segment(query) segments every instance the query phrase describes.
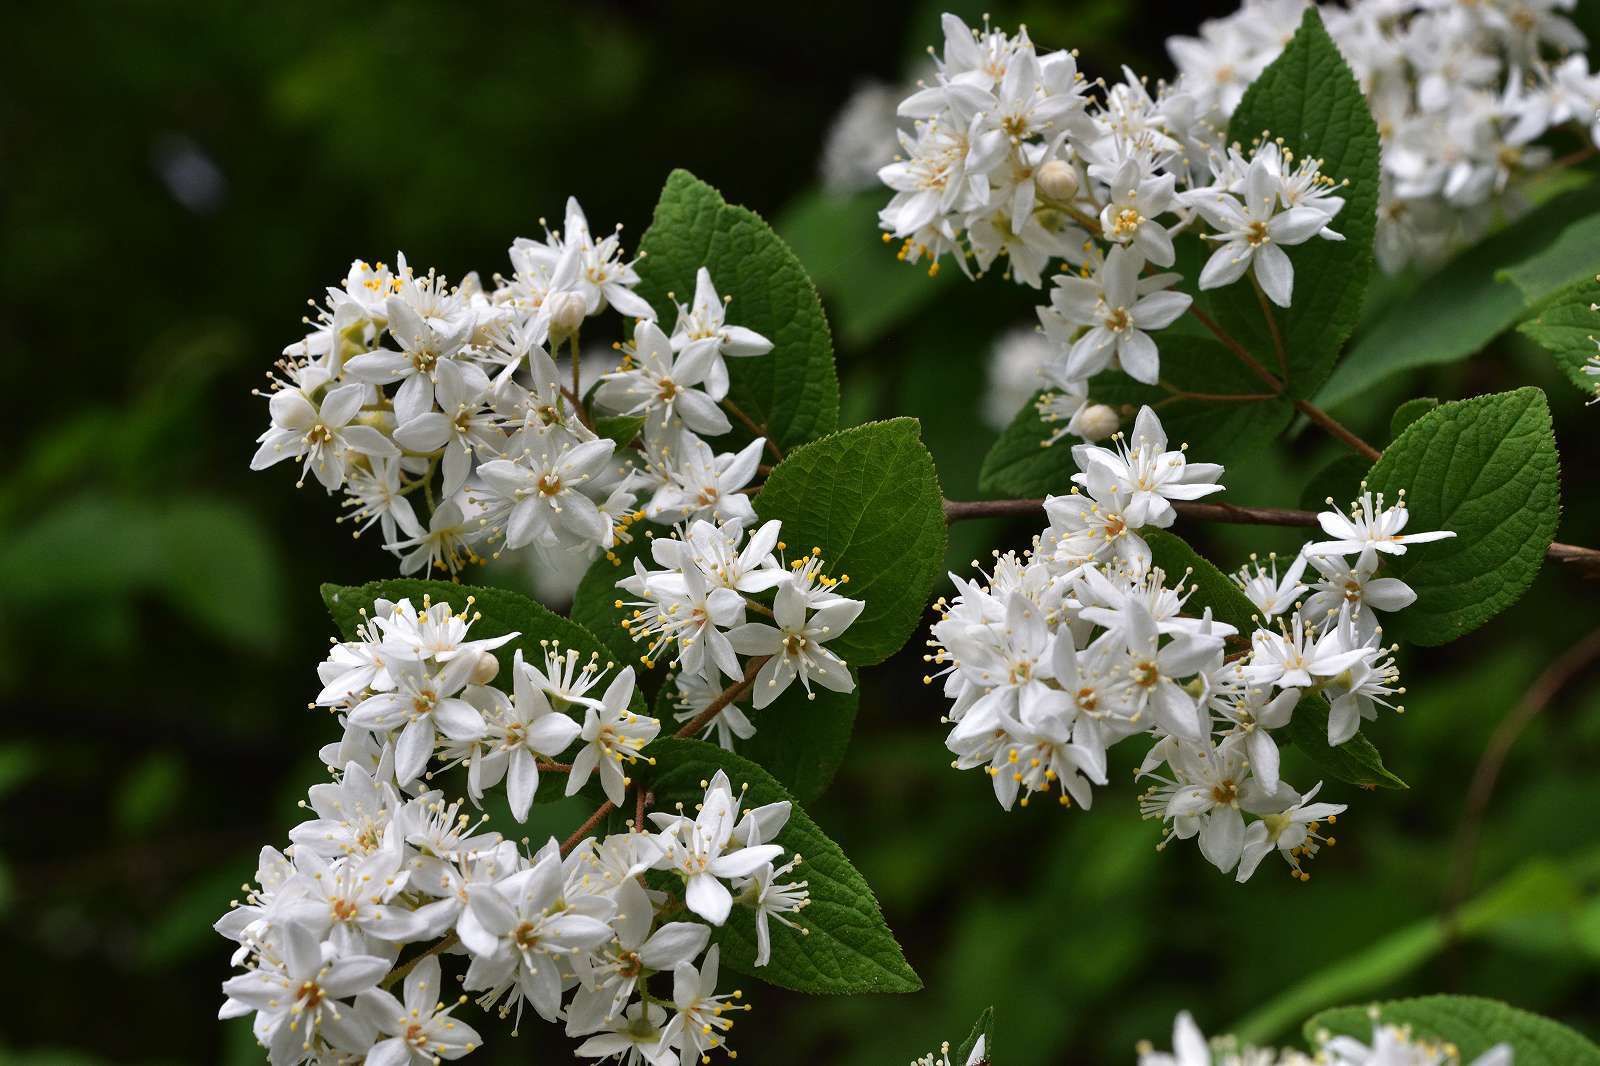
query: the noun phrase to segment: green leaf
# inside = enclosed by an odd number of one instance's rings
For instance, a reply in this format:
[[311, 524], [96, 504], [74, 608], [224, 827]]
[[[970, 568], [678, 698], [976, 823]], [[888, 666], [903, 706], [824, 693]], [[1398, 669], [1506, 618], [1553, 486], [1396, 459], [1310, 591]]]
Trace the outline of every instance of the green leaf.
[[1071, 438], [1065, 438], [1057, 444], [1048, 446], [1044, 444], [1060, 425], [1043, 421], [1037, 407], [1042, 391], [1023, 406], [984, 458], [979, 477], [979, 489], [988, 494], [1017, 498], [1063, 494], [1071, 489], [1071, 476], [1077, 470], [1071, 455]]
[[[1296, 271], [1292, 308], [1273, 308], [1287, 355], [1288, 389], [1293, 396], [1310, 397], [1328, 378], [1341, 347], [1358, 322], [1371, 269], [1379, 183], [1377, 130], [1361, 88], [1312, 6], [1283, 52], [1247, 89], [1229, 124], [1228, 140], [1248, 144], [1267, 133], [1301, 158], [1321, 159], [1323, 175], [1347, 183], [1342, 191], [1346, 204], [1333, 223], [1344, 241], [1312, 240], [1287, 250]], [[1279, 361], [1259, 300], [1247, 280], [1201, 296], [1217, 318], [1264, 366], [1277, 372]]]
[[1390, 433], [1390, 440], [1397, 438], [1411, 425], [1439, 406], [1439, 401], [1432, 397], [1418, 397], [1406, 401], [1398, 407], [1391, 418]]
[[885, 192], [877, 188], [842, 196], [813, 189], [789, 204], [775, 221], [775, 228], [788, 242], [827, 301], [841, 342], [847, 349], [866, 346], [947, 291], [948, 286], [960, 283], [959, 272], [951, 271], [930, 278], [925, 270], [898, 261], [895, 245], [882, 242], [876, 215], [885, 202]]
[[[871, 888], [842, 852], [797, 803], [775, 842], [804, 859], [796, 874], [807, 881], [811, 902], [798, 916], [809, 932], [804, 934], [775, 922], [770, 923], [772, 945], [770, 965], [755, 968], [756, 939], [752, 911], [737, 904], [719, 935], [725, 966], [778, 986], [806, 993], [840, 994], [917, 991], [922, 985], [886, 924]], [[794, 798], [768, 773], [750, 760], [697, 740], [669, 738], [656, 741], [646, 751], [655, 763], [647, 772], [657, 809], [669, 810], [679, 801], [689, 810], [704, 797], [704, 782], [722, 768], [735, 789], [748, 785], [743, 804], [750, 807]]]
[[1299, 505], [1303, 510], [1320, 511], [1327, 508], [1329, 498], [1341, 507], [1358, 494], [1361, 481], [1366, 477], [1371, 465], [1365, 458], [1353, 455], [1340, 455], [1318, 471], [1302, 491]]
[[855, 668], [879, 663], [900, 648], [918, 627], [943, 560], [946, 533], [941, 491], [931, 456], [921, 442], [917, 420], [902, 418], [846, 429], [793, 451], [772, 471], [755, 503], [761, 520], [782, 519], [782, 538], [793, 555], [820, 547], [832, 575], [850, 578], [839, 590], [866, 603], [858, 619], [828, 646]]
[[1166, 572], [1168, 586], [1175, 587], [1184, 580], [1185, 571], [1189, 571], [1188, 579], [1195, 589], [1189, 600], [1189, 614], [1198, 615], [1202, 609], [1209, 607], [1217, 620], [1236, 627], [1245, 640], [1256, 627], [1253, 619], [1261, 613], [1236, 584], [1177, 535], [1162, 530], [1146, 529], [1139, 532], [1150, 546], [1154, 565]]
[[1330, 708], [1327, 700], [1319, 695], [1302, 699], [1282, 735], [1322, 770], [1336, 779], [1348, 783], [1370, 788], [1403, 789], [1408, 787], [1404, 781], [1386, 768], [1375, 746], [1360, 731], [1339, 746], [1330, 745], [1327, 738]]
[[[1390, 375], [1417, 367], [1452, 362], [1474, 354], [1524, 316], [1529, 306], [1550, 295], [1557, 287], [1593, 276], [1600, 268], [1600, 241], [1587, 246], [1585, 258], [1570, 263], [1570, 272], [1558, 275], [1541, 268], [1517, 271], [1517, 264], [1538, 260], [1540, 251], [1552, 245], [1577, 219], [1600, 212], [1600, 185], [1560, 195], [1455, 256], [1365, 329], [1316, 399], [1325, 408], [1346, 402]], [[1521, 289], [1510, 280], [1514, 274], [1530, 287]]]
[[[356, 630], [377, 599], [408, 599], [420, 610], [425, 599], [433, 603], [448, 602], [458, 613], [469, 609], [478, 616], [470, 632], [475, 639], [516, 632], [521, 635], [496, 650], [504, 678], [508, 678], [515, 651], [521, 651], [525, 660], [543, 666], [544, 641], [577, 650], [584, 661], [595, 656], [600, 664], [615, 669], [623, 665], [595, 635], [578, 623], [562, 617], [525, 596], [508, 590], [411, 579], [373, 581], [357, 587], [325, 583], [321, 589], [325, 604], [345, 640], [356, 640]], [[631, 707], [636, 713], [647, 713], [642, 693], [636, 685]]]
[[1521, 323], [1519, 330], [1551, 353], [1562, 370], [1578, 389], [1587, 394], [1600, 393], [1600, 377], [1585, 373], [1584, 368], [1600, 350], [1594, 338], [1600, 331], [1600, 312], [1593, 308], [1600, 299], [1600, 279], [1587, 278], [1558, 292], [1546, 301], [1535, 316]]
[[645, 416], [614, 415], [616, 416], [601, 416], [594, 419], [595, 432], [600, 437], [612, 440], [620, 447], [625, 447], [635, 439], [644, 426]]
[[973, 1066], [993, 1066], [993, 1022], [994, 1010], [992, 1006], [985, 1009], [977, 1020], [968, 1036], [959, 1046], [952, 1060], [952, 1066], [965, 1066], [971, 1058], [980, 1038], [984, 1045], [982, 1055], [974, 1061]]
[[[802, 803], [814, 802], [829, 786], [847, 751], [859, 705], [859, 677], [856, 689], [848, 693], [836, 693], [818, 686], [813, 689], [816, 698], [808, 700], [802, 687], [794, 684], [767, 707], [755, 711], [746, 700], [738, 705], [758, 730], [754, 737], [734, 740], [737, 753], [761, 765]], [[675, 726], [677, 686], [669, 682], [663, 685], [656, 701], [656, 715], [669, 733]]]
[[1354, 1006], [1325, 1011], [1305, 1022], [1304, 1035], [1314, 1048], [1330, 1035], [1348, 1035], [1370, 1044], [1375, 1023], [1409, 1027], [1413, 1040], [1454, 1044], [1462, 1063], [1469, 1063], [1501, 1042], [1511, 1046], [1516, 1066], [1600, 1066], [1600, 1048], [1568, 1026], [1491, 999], [1467, 996], [1430, 996], [1378, 1004], [1374, 1007]]
[[[672, 321], [676, 311], [670, 293], [686, 303], [692, 298], [698, 268], [707, 267], [720, 295], [733, 298], [728, 310], [729, 322], [755, 330], [775, 344], [767, 356], [729, 359], [730, 399], [747, 416], [765, 427], [770, 438], [785, 449], [830, 432], [837, 426], [839, 394], [829, 330], [817, 294], [798, 259], [764, 220], [748, 209], [726, 203], [718, 191], [684, 170], [674, 170], [669, 177], [640, 246], [638, 293], [651, 303], [664, 323]], [[737, 425], [733, 436], [749, 436]]]
[[1556, 531], [1559, 515], [1558, 460], [1548, 404], [1540, 389], [1529, 387], [1442, 405], [1419, 419], [1388, 447], [1367, 478], [1370, 490], [1384, 493], [1391, 504], [1403, 489], [1409, 513], [1407, 531], [1453, 530], [1456, 538], [1416, 546], [1402, 556], [1386, 560], [1386, 572], [1405, 580], [1417, 593], [1418, 601], [1389, 619], [1388, 631], [1404, 640], [1423, 645], [1443, 644], [1471, 631], [1517, 600], [1535, 577]]

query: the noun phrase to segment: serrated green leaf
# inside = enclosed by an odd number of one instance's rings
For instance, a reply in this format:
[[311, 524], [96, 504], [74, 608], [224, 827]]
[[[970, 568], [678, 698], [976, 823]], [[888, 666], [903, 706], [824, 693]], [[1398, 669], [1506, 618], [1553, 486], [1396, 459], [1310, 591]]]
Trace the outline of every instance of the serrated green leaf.
[[1358, 1006], [1338, 1008], [1320, 1013], [1304, 1023], [1305, 1038], [1316, 1048], [1325, 1035], [1347, 1035], [1370, 1044], [1375, 1023], [1409, 1028], [1413, 1039], [1455, 1045], [1462, 1063], [1467, 1064], [1500, 1043], [1511, 1045], [1516, 1066], [1600, 1066], [1600, 1048], [1570, 1027], [1492, 999], [1467, 996], [1430, 996], [1378, 1004], [1374, 1007]]
[[1367, 477], [1369, 488], [1393, 502], [1404, 489], [1409, 513], [1407, 531], [1452, 530], [1458, 535], [1453, 539], [1419, 545], [1402, 556], [1386, 561], [1386, 571], [1410, 584], [1419, 596], [1414, 604], [1390, 618], [1388, 631], [1412, 643], [1437, 646], [1467, 633], [1515, 602], [1532, 582], [1555, 535], [1559, 514], [1558, 460], [1547, 401], [1539, 389], [1530, 387], [1442, 405], [1413, 424], [1386, 449]]
[[[753, 914], [738, 904], [718, 936], [724, 964], [734, 970], [778, 986], [808, 993], [839, 994], [917, 991], [922, 985], [886, 924], [870, 886], [838, 847], [797, 803], [775, 842], [804, 859], [796, 874], [806, 880], [811, 902], [798, 917], [809, 932], [804, 934], [773, 921], [770, 926], [772, 945], [770, 965], [755, 968], [756, 941]], [[669, 809], [679, 801], [689, 809], [703, 798], [703, 782], [722, 768], [735, 789], [748, 785], [744, 802], [748, 807], [795, 798], [767, 772], [748, 759], [700, 741], [666, 737], [646, 749], [655, 764], [646, 771], [657, 809]]]
[[1550, 295], [1554, 289], [1600, 272], [1600, 242], [1590, 247], [1588, 259], [1573, 264], [1572, 272], [1542, 289], [1521, 290], [1502, 271], [1539, 254], [1579, 218], [1600, 212], [1600, 187], [1591, 187], [1564, 194], [1518, 218], [1515, 222], [1458, 254], [1365, 329], [1315, 400], [1325, 408], [1346, 402], [1390, 375], [1412, 368], [1451, 362], [1472, 355], [1523, 317], [1530, 305]]
[[[411, 579], [390, 579], [350, 587], [327, 582], [321, 588], [323, 600], [345, 640], [356, 639], [356, 630], [379, 597], [393, 601], [408, 599], [420, 610], [425, 599], [433, 603], [448, 602], [457, 612], [470, 610], [479, 617], [470, 630], [474, 639], [516, 632], [521, 635], [494, 651], [506, 679], [516, 651], [520, 650], [525, 660], [542, 666], [544, 659], [543, 641], [557, 642], [564, 648], [576, 649], [584, 660], [597, 656], [599, 664], [618, 668], [624, 666], [594, 634], [577, 622], [559, 616], [526, 596], [504, 589]], [[647, 713], [642, 693], [637, 685], [630, 706], [637, 713]]]
[[[1292, 308], [1273, 308], [1286, 353], [1289, 394], [1309, 398], [1327, 381], [1341, 347], [1358, 322], [1371, 269], [1379, 183], [1377, 130], [1364, 94], [1313, 6], [1307, 10], [1297, 31], [1278, 58], [1250, 85], [1229, 122], [1228, 139], [1247, 145], [1267, 132], [1298, 157], [1321, 159], [1321, 173], [1345, 184], [1341, 194], [1347, 202], [1332, 224], [1345, 238], [1343, 242], [1314, 239], [1286, 250], [1296, 271]], [[1202, 295], [1200, 303], [1266, 367], [1280, 374], [1278, 356], [1260, 304], [1248, 280]]]
[[1390, 440], [1398, 437], [1411, 425], [1428, 413], [1438, 407], [1439, 401], [1432, 397], [1418, 397], [1406, 401], [1398, 407], [1391, 418], [1390, 431]]
[[[840, 694], [814, 685], [814, 699], [807, 699], [804, 689], [794, 684], [764, 709], [754, 710], [746, 699], [737, 704], [757, 729], [755, 737], [734, 740], [736, 752], [766, 769], [802, 803], [811, 803], [825, 791], [846, 755], [859, 705], [859, 677], [856, 690]], [[663, 685], [655, 703], [657, 717], [670, 728], [674, 725], [676, 686], [669, 682]]]
[[[666, 323], [676, 315], [671, 293], [687, 303], [694, 291], [697, 269], [707, 267], [720, 294], [730, 298], [729, 322], [755, 330], [775, 344], [773, 351], [762, 357], [729, 359], [730, 399], [748, 417], [765, 426], [771, 439], [786, 449], [830, 432], [837, 426], [839, 395], [830, 334], [817, 294], [798, 259], [764, 220], [746, 208], [728, 204], [717, 190], [683, 170], [673, 170], [663, 190], [650, 226], [641, 239], [638, 290]], [[749, 437], [737, 424], [731, 438]]]
[[1150, 546], [1154, 565], [1165, 571], [1168, 585], [1175, 586], [1184, 580], [1185, 571], [1189, 571], [1188, 580], [1195, 590], [1189, 601], [1190, 614], [1198, 615], [1200, 610], [1209, 607], [1217, 620], [1236, 627], [1246, 640], [1255, 627], [1253, 619], [1261, 613], [1232, 580], [1175, 534], [1163, 530], [1145, 529], [1139, 532]]
[[[975, 1023], [971, 1031], [958, 1047], [952, 1062], [953, 1066], [989, 1066], [994, 1063], [993, 1048], [994, 1044], [993, 1033], [994, 1007], [985, 1008]], [[981, 1055], [974, 1060], [973, 1055], [980, 1038], [984, 1041]]]
[[984, 458], [979, 477], [980, 490], [993, 495], [1017, 498], [1063, 494], [1071, 489], [1071, 476], [1077, 470], [1071, 455], [1071, 439], [1066, 439], [1047, 447], [1046, 442], [1060, 425], [1043, 422], [1036, 405], [1044, 393], [1038, 393], [1022, 407]]
[[1408, 787], [1404, 781], [1386, 768], [1377, 750], [1367, 737], [1358, 732], [1342, 744], [1333, 747], [1328, 741], [1329, 703], [1323, 696], [1306, 697], [1298, 704], [1290, 722], [1283, 731], [1283, 736], [1322, 770], [1336, 779], [1348, 783], [1370, 788], [1403, 789]]
[[1579, 390], [1587, 394], [1600, 393], [1600, 376], [1584, 373], [1591, 358], [1600, 353], [1595, 338], [1600, 332], [1600, 312], [1593, 307], [1600, 298], [1600, 280], [1586, 278], [1555, 293], [1540, 308], [1536, 315], [1519, 324], [1520, 331], [1550, 352], [1563, 372]]
[[795, 556], [819, 546], [833, 576], [850, 578], [839, 590], [866, 603], [860, 617], [828, 646], [855, 668], [879, 663], [900, 648], [918, 627], [943, 560], [946, 536], [942, 494], [932, 460], [921, 441], [917, 420], [901, 418], [846, 429], [792, 451], [770, 474], [754, 504], [762, 521], [777, 519], [783, 521], [782, 538]]

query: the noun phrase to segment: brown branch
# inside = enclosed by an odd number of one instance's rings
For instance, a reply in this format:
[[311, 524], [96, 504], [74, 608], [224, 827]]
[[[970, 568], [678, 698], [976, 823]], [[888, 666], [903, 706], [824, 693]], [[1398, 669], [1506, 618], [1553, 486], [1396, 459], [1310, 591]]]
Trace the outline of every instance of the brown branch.
[[1241, 343], [1195, 305], [1191, 304], [1188, 311], [1238, 358], [1271, 388], [1274, 394], [1282, 394], [1284, 387], [1283, 382], [1255, 359]]
[[565, 857], [617, 806], [608, 800], [600, 805], [562, 844], [560, 848], [560, 854]]
[[736, 404], [731, 400], [725, 398], [719, 403], [731, 414], [749, 431], [754, 435], [762, 438], [765, 442], [766, 447], [778, 462], [782, 462], [784, 457], [783, 452], [772, 438], [767, 427], [753, 420]]
[[[1179, 516], [1190, 520], [1252, 525], [1314, 527], [1318, 525], [1316, 512], [1278, 508], [1243, 507], [1224, 503], [1170, 501]], [[1043, 508], [1044, 499], [1019, 499], [966, 501], [944, 500], [944, 512], [947, 523], [978, 518], [1034, 515]], [[1544, 555], [1547, 560], [1573, 566], [1586, 578], [1600, 579], [1600, 550], [1563, 543], [1553, 543]]]
[[[1258, 362], [1241, 343], [1196, 306], [1191, 304], [1189, 312], [1279, 396], [1284, 392], [1285, 383]], [[1377, 461], [1381, 453], [1314, 404], [1304, 399], [1294, 399], [1294, 406], [1312, 421], [1357, 453], [1371, 461]], [[1267, 315], [1275, 343], [1281, 348], [1281, 342], [1275, 321], [1266, 307], [1263, 294], [1263, 308]]]
[[1538, 676], [1515, 707], [1498, 724], [1472, 774], [1453, 851], [1452, 871], [1444, 903], [1444, 911], [1447, 921], [1453, 916], [1471, 888], [1478, 845], [1483, 823], [1500, 773], [1511, 750], [1526, 728], [1562, 689], [1600, 657], [1600, 629], [1596, 629], [1563, 653]]
[[1271, 337], [1282, 380], [1286, 385], [1290, 378], [1285, 345], [1277, 323], [1275, 314], [1263, 289], [1252, 270], [1249, 277]]
[[443, 937], [425, 950], [395, 969], [381, 981], [379, 987], [388, 989], [403, 979], [424, 959], [437, 955], [459, 943], [459, 936], [453, 932]]
[[1321, 409], [1309, 401], [1302, 399], [1295, 399], [1294, 406], [1311, 420], [1358, 454], [1375, 463], [1381, 456], [1381, 452], [1367, 443]]
[[747, 691], [753, 683], [758, 672], [770, 657], [762, 656], [753, 658], [748, 662], [743, 679], [731, 685], [710, 702], [700, 713], [677, 730], [674, 736], [679, 738], [692, 736], [712, 721], [725, 708]]
[[539, 772], [544, 773], [565, 774], [570, 773], [572, 769], [572, 765], [568, 763], [553, 762], [540, 760], [536, 762], [536, 767]]

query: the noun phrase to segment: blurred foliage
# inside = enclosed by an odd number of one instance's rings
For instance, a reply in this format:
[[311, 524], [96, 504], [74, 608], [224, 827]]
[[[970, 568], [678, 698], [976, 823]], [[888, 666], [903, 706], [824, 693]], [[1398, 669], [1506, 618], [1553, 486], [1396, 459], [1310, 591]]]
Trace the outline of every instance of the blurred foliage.
[[[0, 1061], [35, 1064], [259, 1062], [245, 1025], [214, 1022], [229, 946], [208, 929], [251, 872], [259, 845], [282, 842], [330, 724], [304, 709], [331, 628], [317, 586], [391, 576], [393, 560], [334, 526], [335, 502], [246, 467], [265, 407], [250, 391], [296, 331], [302, 304], [357, 256], [389, 258], [397, 247], [451, 275], [504, 268], [506, 244], [578, 192], [592, 218], [641, 233], [663, 178], [680, 164], [773, 219], [815, 276], [835, 325], [846, 423], [902, 413], [920, 417], [948, 496], [975, 497], [979, 462], [996, 435], [975, 414], [994, 337], [1031, 319], [1034, 292], [901, 266], [874, 232], [874, 194], [835, 201], [815, 189], [816, 162], [829, 119], [861, 79], [892, 80], [938, 36], [937, 4], [811, 6], [801, 18], [757, 5], [198, 5], [150, 0], [126, 6], [35, 6], [21, 20], [0, 105], [0, 326], [11, 403], [0, 497], [6, 611], [0, 612], [0, 688], [12, 727], [0, 743], [0, 935], [15, 1008], [0, 1023]], [[1515, 746], [1494, 799], [1467, 902], [1452, 925], [1441, 912], [1466, 783], [1490, 733], [1544, 666], [1597, 620], [1595, 591], [1548, 567], [1525, 598], [1495, 623], [1444, 649], [1404, 649], [1408, 713], [1373, 725], [1371, 737], [1411, 790], [1368, 794], [1329, 784], [1352, 808], [1307, 886], [1268, 870], [1241, 888], [1186, 848], [1161, 856], [1125, 789], [1107, 793], [1096, 811], [998, 810], [978, 776], [952, 774], [914, 654], [865, 674], [856, 737], [832, 791], [810, 809], [871, 882], [927, 988], [914, 996], [813, 999], [756, 986], [740, 1049], [761, 1063], [882, 1064], [962, 1036], [991, 1003], [1007, 1062], [1131, 1062], [1135, 1040], [1166, 1035], [1176, 1009], [1189, 1006], [1209, 1032], [1242, 1022], [1258, 1036], [1290, 1038], [1305, 1014], [1338, 1003], [1429, 992], [1482, 993], [1600, 1031], [1600, 862], [1589, 814], [1600, 800], [1600, 689], [1592, 672], [1564, 690]], [[1418, 394], [1448, 399], [1532, 383], [1549, 391], [1566, 475], [1561, 540], [1600, 542], [1600, 504], [1583, 477], [1600, 458], [1583, 406], [1549, 358], [1513, 334], [1470, 361], [1391, 376], [1338, 411], [1363, 435], [1383, 440], [1397, 405]], [[1026, 21], [1038, 41], [1078, 47], [1091, 76], [1167, 69], [1159, 43], [1230, 3], [1162, 6], [1094, 0], [991, 6], [996, 21]], [[1243, 504], [1293, 504], [1339, 449], [1298, 425], [1280, 446], [1230, 470], [1228, 498]], [[1295, 548], [1294, 531], [1206, 526], [1184, 534], [1225, 569], [1255, 550]], [[952, 529], [950, 565], [1027, 542], [1028, 526], [985, 521]], [[567, 1041], [532, 1025], [518, 1042], [498, 1035], [472, 1062], [530, 1062]], [[578, 816], [561, 803], [536, 812], [535, 833], [565, 832]], [[1368, 307], [1407, 298], [1404, 284], [1381, 284]]]

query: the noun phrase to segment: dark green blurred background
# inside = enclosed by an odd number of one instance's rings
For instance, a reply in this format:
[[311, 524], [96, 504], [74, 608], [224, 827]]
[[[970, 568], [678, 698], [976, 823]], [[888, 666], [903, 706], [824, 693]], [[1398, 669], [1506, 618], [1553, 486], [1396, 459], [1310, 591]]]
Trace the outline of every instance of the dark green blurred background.
[[[949, 496], [971, 498], [990, 431], [975, 414], [993, 338], [1029, 318], [1034, 293], [899, 267], [874, 230], [878, 192], [841, 200], [816, 192], [818, 160], [831, 117], [862, 79], [896, 80], [938, 31], [938, 5], [427, 5], [266, 5], [151, 3], [36, 9], [13, 19], [0, 102], [0, 341], [8, 402], [0, 494], [0, 689], [8, 726], [0, 739], [0, 958], [6, 960], [0, 1060], [31, 1063], [257, 1062], [246, 1024], [214, 1022], [230, 945], [208, 929], [251, 873], [261, 843], [282, 844], [331, 723], [304, 710], [330, 629], [316, 585], [390, 575], [394, 560], [333, 524], [337, 503], [279, 470], [247, 471], [266, 407], [250, 394], [315, 297], [357, 256], [435, 265], [451, 276], [505, 269], [505, 247], [576, 192], [598, 228], [620, 219], [633, 246], [669, 168], [683, 165], [774, 220], [815, 274], [833, 316], [847, 416], [920, 415]], [[812, 810], [870, 879], [928, 989], [916, 996], [815, 1000], [756, 986], [733, 1045], [758, 1064], [901, 1062], [965, 1031], [982, 1006], [997, 1004], [1001, 1063], [1130, 1063], [1138, 1037], [1165, 1038], [1175, 1009], [1190, 1006], [1209, 1032], [1256, 1016], [1257, 1035], [1279, 1035], [1320, 1006], [1425, 990], [1494, 994], [1600, 1033], [1599, 687], [1592, 673], [1567, 688], [1516, 745], [1496, 795], [1456, 942], [1438, 924], [1466, 783], [1491, 731], [1544, 666], [1600, 620], [1595, 589], [1548, 570], [1514, 610], [1450, 648], [1404, 652], [1408, 713], [1369, 730], [1410, 792], [1373, 794], [1331, 783], [1323, 794], [1353, 807], [1305, 886], [1271, 860], [1249, 886], [1235, 886], [1186, 846], [1160, 856], [1126, 779], [1100, 792], [1095, 811], [998, 810], [982, 776], [949, 770], [937, 694], [922, 687], [915, 648], [865, 677], [857, 740], [833, 791]], [[1564, 540], [1600, 543], [1595, 419], [1539, 353], [1511, 340], [1468, 363], [1400, 380], [1339, 413], [1379, 440], [1391, 409], [1409, 395], [1460, 396], [1534, 382], [1550, 390], [1564, 459]], [[1160, 41], [1232, 5], [1093, 2], [991, 6], [998, 22], [1025, 19], [1042, 45], [1079, 47], [1090, 74], [1167, 73]], [[1235, 502], [1290, 505], [1334, 447], [1310, 433], [1227, 478]], [[534, 1024], [514, 1042], [493, 1022], [480, 1063], [532, 1061], [571, 1045]], [[1226, 568], [1253, 549], [1294, 545], [1272, 531], [1187, 529]], [[960, 526], [951, 565], [1026, 539], [1026, 527]]]

